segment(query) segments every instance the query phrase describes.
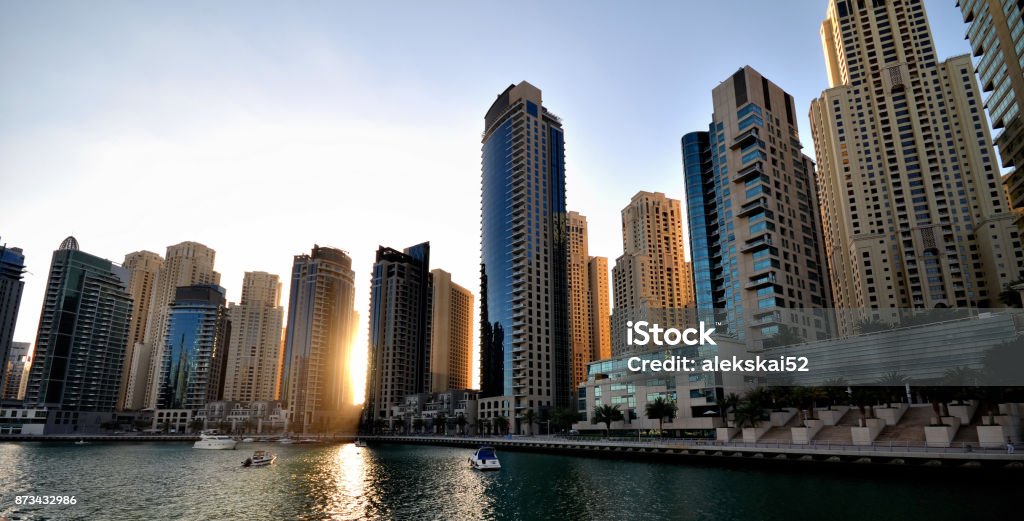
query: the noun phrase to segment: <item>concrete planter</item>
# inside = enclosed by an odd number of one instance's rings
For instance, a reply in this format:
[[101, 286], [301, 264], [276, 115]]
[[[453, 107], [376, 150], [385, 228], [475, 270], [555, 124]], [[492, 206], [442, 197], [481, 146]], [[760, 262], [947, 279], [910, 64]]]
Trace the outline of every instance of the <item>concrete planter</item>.
[[818, 433], [825, 425], [823, 420], [818, 419], [816, 420], [804, 420], [805, 427], [799, 427], [791, 428], [792, 438], [792, 444], [806, 445], [810, 443]]
[[849, 411], [850, 407], [846, 406], [833, 406], [832, 410], [818, 410], [817, 413], [819, 419], [823, 421], [825, 426], [833, 426], [837, 425], [845, 414]]
[[1015, 440], [1011, 431], [1007, 426], [999, 425], [980, 425], [976, 427], [978, 435], [979, 445], [983, 448], [1001, 448], [1006, 446], [1006, 442], [1008, 438], [1012, 439], [1015, 443], [1019, 441], [1019, 436]]
[[896, 425], [908, 409], [907, 405], [902, 403], [895, 406], [896, 407], [880, 408], [876, 408], [875, 413], [878, 418], [884, 420], [886, 425], [891, 426]]
[[869, 418], [865, 420], [865, 427], [851, 427], [852, 445], [866, 446], [871, 445], [885, 426], [885, 421], [879, 418]]
[[951, 443], [960, 427], [960, 422], [958, 417], [942, 417], [943, 425], [926, 426], [925, 430], [926, 444], [930, 447], [950, 447]]
[[716, 441], [721, 442], [728, 442], [738, 434], [739, 429], [732, 427], [721, 427], [716, 429]]
[[1020, 416], [1024, 416], [1024, 404], [1020, 403], [1003, 403], [999, 405], [999, 414], [1005, 415]]
[[795, 408], [787, 408], [782, 411], [774, 411], [770, 413], [770, 425], [773, 427], [780, 427], [784, 426], [797, 414], [798, 410]]
[[950, 416], [956, 417], [960, 420], [960, 424], [969, 424], [977, 409], [978, 405], [977, 401], [973, 400], [967, 403], [958, 405], [948, 405], [948, 411]]
[[746, 443], [756, 443], [767, 431], [770, 427], [747, 427], [742, 430], [743, 441]]

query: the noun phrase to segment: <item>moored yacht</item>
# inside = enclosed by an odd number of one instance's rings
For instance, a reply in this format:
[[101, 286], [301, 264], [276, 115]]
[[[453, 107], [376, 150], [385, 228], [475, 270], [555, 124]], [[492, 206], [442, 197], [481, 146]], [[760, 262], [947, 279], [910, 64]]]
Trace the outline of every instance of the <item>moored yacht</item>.
[[200, 440], [196, 441], [192, 448], [199, 449], [222, 450], [231, 450], [235, 449], [238, 442], [230, 437], [223, 435], [215, 435], [201, 434]]

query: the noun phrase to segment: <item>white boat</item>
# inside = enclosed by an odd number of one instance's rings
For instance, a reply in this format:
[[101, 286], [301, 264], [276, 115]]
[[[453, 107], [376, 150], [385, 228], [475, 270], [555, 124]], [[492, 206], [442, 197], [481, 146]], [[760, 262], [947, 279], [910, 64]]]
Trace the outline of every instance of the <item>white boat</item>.
[[501, 468], [500, 463], [496, 455], [494, 448], [489, 446], [482, 446], [475, 452], [473, 456], [468, 459], [471, 467], [477, 470], [497, 470]]
[[295, 443], [295, 441], [289, 438], [283, 438], [279, 440], [278, 439], [278, 443], [285, 444], [291, 444]]
[[76, 445], [86, 445], [90, 443], [85, 441], [81, 439], [73, 443]]
[[357, 439], [354, 443], [355, 446], [364, 448], [367, 447], [367, 443], [363, 440]]
[[251, 443], [255, 441], [255, 439], [253, 438], [245, 438], [240, 441], [243, 443]]
[[266, 466], [274, 463], [277, 458], [277, 454], [262, 450], [258, 450], [253, 453], [253, 455], [242, 462], [243, 467], [255, 467]]
[[221, 450], [231, 450], [235, 449], [238, 442], [230, 437], [225, 435], [213, 435], [201, 434], [200, 440], [196, 441], [192, 448], [198, 449]]

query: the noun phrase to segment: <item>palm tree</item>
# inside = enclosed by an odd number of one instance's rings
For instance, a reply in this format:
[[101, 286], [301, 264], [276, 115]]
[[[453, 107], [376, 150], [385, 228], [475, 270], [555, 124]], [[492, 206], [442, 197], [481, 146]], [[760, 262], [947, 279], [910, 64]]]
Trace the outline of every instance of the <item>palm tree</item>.
[[387, 424], [385, 420], [381, 418], [376, 418], [373, 422], [372, 428], [374, 433], [379, 434], [383, 433]]
[[898, 371], [894, 370], [883, 374], [876, 382], [883, 386], [886, 400], [890, 403], [901, 402], [898, 398], [902, 393], [906, 386], [910, 384], [911, 379]]
[[722, 401], [723, 415], [728, 426], [728, 413], [735, 413], [741, 401], [740, 396], [735, 393], [728, 393]]
[[572, 424], [576, 423], [580, 421], [580, 415], [577, 410], [570, 408], [558, 408], [554, 410], [552, 419], [555, 426], [561, 430], [567, 430], [571, 428]]
[[756, 428], [762, 419], [763, 411], [762, 407], [757, 403], [748, 399], [744, 399], [740, 403], [735, 413], [735, 423], [736, 427], [741, 429], [747, 426]]
[[877, 399], [877, 392], [875, 388], [871, 387], [854, 387], [851, 396], [851, 402], [858, 407], [861, 416], [862, 424], [866, 419], [874, 417], [874, 405]]
[[433, 420], [432, 424], [435, 430], [439, 430], [439, 434], [446, 434], [447, 423], [447, 419], [446, 415], [444, 411], [438, 411]]
[[654, 401], [646, 403], [645, 411], [648, 419], [657, 419], [659, 423], [659, 433], [661, 432], [663, 419], [668, 416], [670, 423], [674, 417], [677, 410], [677, 406], [675, 402], [659, 396]]
[[529, 435], [532, 436], [532, 425], [537, 422], [537, 417], [536, 412], [532, 409], [527, 409], [522, 417], [522, 421], [526, 424]]
[[204, 425], [204, 421], [199, 419], [193, 419], [188, 424], [190, 431], [194, 433], [203, 429]]
[[610, 424], [615, 421], [619, 421], [623, 420], [623, 414], [619, 408], [619, 404], [610, 405], [607, 404], [595, 406], [591, 420], [591, 424], [604, 423], [606, 426], [606, 435], [610, 435]]
[[424, 425], [424, 421], [422, 418], [418, 417], [413, 420], [412, 426], [413, 424], [413, 428], [417, 433], [421, 433]]
[[509, 420], [504, 416], [498, 416], [493, 419], [494, 426], [499, 435], [508, 431], [509, 425]]
[[845, 378], [839, 377], [824, 380], [822, 388], [825, 396], [828, 401], [827, 410], [832, 410], [832, 406], [839, 403], [841, 401], [845, 401], [850, 397], [846, 391], [848, 386], [846, 379]]
[[1012, 288], [1015, 286], [1024, 283], [1024, 278], [1020, 278], [1011, 282], [1010, 282], [1004, 286], [1003, 290], [999, 293], [999, 298], [1005, 306], [1019, 308], [1024, 307], [1020, 292]]
[[877, 317], [871, 317], [869, 318], [861, 319], [854, 323], [854, 331], [858, 334], [865, 334], [889, 330], [893, 327], [888, 323], [881, 320]]
[[478, 420], [478, 427], [479, 431], [478, 434], [490, 434], [491, 423], [488, 419], [484, 418]]
[[777, 347], [803, 343], [806, 340], [800, 335], [796, 329], [787, 325], [781, 325], [779, 328], [777, 333], [763, 340], [763, 346], [766, 348]]
[[457, 414], [456, 421], [455, 421], [458, 428], [459, 434], [465, 434], [465, 428], [468, 422], [463, 414]]
[[140, 431], [145, 429], [151, 425], [151, 422], [143, 420], [137, 419], [132, 422], [133, 427], [137, 430]]

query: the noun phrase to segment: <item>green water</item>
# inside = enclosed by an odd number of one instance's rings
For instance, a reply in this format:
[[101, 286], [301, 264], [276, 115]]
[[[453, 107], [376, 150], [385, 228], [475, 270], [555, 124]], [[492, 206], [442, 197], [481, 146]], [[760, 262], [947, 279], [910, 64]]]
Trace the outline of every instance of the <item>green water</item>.
[[[183, 519], [296, 520], [329, 519], [506, 519], [513, 520], [636, 519], [651, 520], [730, 519], [976, 519], [980, 513], [1016, 517], [1021, 511], [1020, 484], [978, 480], [979, 473], [919, 471], [894, 475], [885, 466], [862, 470], [845, 467], [781, 467], [723, 468], [672, 463], [638, 462], [526, 453], [498, 452], [504, 469], [486, 474], [467, 467], [470, 449], [420, 446], [381, 445], [359, 449], [350, 444], [311, 445], [240, 444], [237, 451], [200, 451], [179, 443], [117, 443], [76, 446], [70, 444], [0, 443], [0, 519]], [[15, 506], [14, 495], [75, 495], [76, 505]], [[242, 469], [240, 461], [258, 447], [279, 453], [279, 461], [271, 467]]]

